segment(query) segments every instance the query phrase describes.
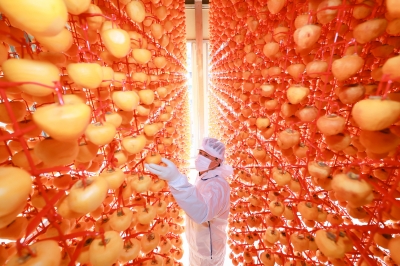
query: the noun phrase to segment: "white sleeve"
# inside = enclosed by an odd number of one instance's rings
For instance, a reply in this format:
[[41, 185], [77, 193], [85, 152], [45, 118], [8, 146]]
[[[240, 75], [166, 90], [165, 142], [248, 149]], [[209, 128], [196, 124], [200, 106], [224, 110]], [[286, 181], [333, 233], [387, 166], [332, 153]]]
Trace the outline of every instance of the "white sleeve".
[[212, 182], [215, 180], [206, 180], [200, 182], [207, 182], [204, 186], [201, 191], [195, 186], [189, 183], [187, 177], [181, 174], [180, 178], [168, 183], [170, 190], [179, 206], [180, 206], [193, 221], [199, 224], [203, 223], [212, 219], [216, 216], [222, 207], [222, 199], [224, 194], [224, 190], [219, 182]]

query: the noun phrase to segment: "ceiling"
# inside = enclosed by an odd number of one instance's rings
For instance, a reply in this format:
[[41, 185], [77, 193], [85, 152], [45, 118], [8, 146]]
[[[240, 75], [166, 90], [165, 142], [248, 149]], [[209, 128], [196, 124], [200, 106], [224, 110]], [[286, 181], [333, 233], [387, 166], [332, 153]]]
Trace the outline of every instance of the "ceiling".
[[[186, 39], [189, 40], [194, 40], [196, 39], [195, 18], [195, 9], [194, 0], [185, 0], [186, 6], [185, 10], [186, 16]], [[209, 0], [203, 0], [202, 3], [202, 29], [203, 33], [202, 33], [204, 41], [209, 39]]]
[[[195, 2], [195, 0], [185, 0], [185, 4], [194, 4]], [[202, 0], [202, 4], [209, 4], [210, 1], [208, 0]]]

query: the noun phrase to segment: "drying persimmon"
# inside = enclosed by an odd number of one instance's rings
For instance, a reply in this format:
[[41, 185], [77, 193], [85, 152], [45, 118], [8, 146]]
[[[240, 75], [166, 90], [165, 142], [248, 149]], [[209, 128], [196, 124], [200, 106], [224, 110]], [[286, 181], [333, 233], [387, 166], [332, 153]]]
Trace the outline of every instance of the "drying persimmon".
[[[55, 82], [60, 81], [60, 72], [58, 68], [52, 64], [47, 62], [30, 60], [28, 59], [9, 59], [3, 63], [2, 66], [5, 78], [9, 81], [14, 82], [26, 82], [28, 84], [19, 85], [18, 88], [30, 95], [39, 96], [45, 96], [51, 94], [54, 90], [50, 88], [41, 85], [45, 85], [51, 87], [55, 87]], [[35, 82], [39, 84], [30, 84], [28, 82]]]
[[39, 107], [32, 116], [34, 121], [37, 125], [54, 139], [62, 141], [78, 139], [84, 132], [90, 121], [91, 117], [91, 108], [83, 103], [66, 103], [63, 105], [57, 103]]
[[105, 231], [104, 236], [94, 239], [91, 243], [89, 249], [89, 259], [91, 264], [95, 266], [106, 265], [111, 265], [117, 261], [119, 256], [123, 249], [124, 243], [119, 233], [115, 231]]

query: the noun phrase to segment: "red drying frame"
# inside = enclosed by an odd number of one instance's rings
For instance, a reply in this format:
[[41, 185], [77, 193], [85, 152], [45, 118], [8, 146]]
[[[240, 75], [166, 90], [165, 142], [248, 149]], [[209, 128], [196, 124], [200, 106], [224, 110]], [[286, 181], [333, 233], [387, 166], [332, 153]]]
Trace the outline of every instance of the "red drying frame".
[[[147, 153], [152, 152], [158, 152], [163, 156], [169, 158], [184, 154], [189, 142], [185, 134], [179, 135], [179, 131], [186, 132], [185, 124], [178, 119], [187, 118], [188, 98], [185, 81], [186, 66], [184, 50], [177, 55], [170, 46], [162, 47], [145, 28], [143, 24], [133, 23], [125, 13], [119, 1], [100, 0], [95, 3], [103, 8], [105, 14], [91, 14], [85, 13], [78, 16], [69, 15], [68, 26], [73, 35], [74, 42], [79, 48], [79, 62], [94, 62], [99, 60], [97, 53], [92, 52], [106, 50], [101, 40], [96, 43], [90, 43], [86, 18], [96, 16], [101, 16], [130, 30], [140, 33], [152, 46], [151, 50], [155, 56], [165, 56], [172, 65], [165, 69], [159, 69], [150, 65], [140, 65], [128, 62], [128, 56], [119, 62], [113, 62], [112, 67], [116, 70], [123, 71], [128, 74], [123, 86], [126, 90], [148, 88], [155, 89], [162, 86], [169, 86], [169, 93], [165, 98], [160, 99], [163, 104], [152, 112], [147, 119], [148, 123], [154, 123], [165, 110], [166, 106], [172, 105], [174, 112], [167, 124], [176, 128], [177, 132], [174, 136], [176, 148], [159, 151], [157, 145], [162, 143], [161, 138], [169, 135], [164, 130], [157, 135], [153, 145], [148, 146], [139, 156], [143, 157], [138, 161], [133, 160], [122, 166], [125, 174], [144, 172], [144, 160]], [[61, 82], [55, 82], [53, 87], [33, 82], [8, 82], [0, 81], [0, 96], [10, 118], [13, 133], [9, 134], [2, 130], [0, 137], [11, 157], [12, 153], [6, 141], [13, 140], [20, 142], [29, 165], [29, 171], [34, 179], [34, 187], [42, 196], [46, 205], [41, 209], [36, 209], [28, 199], [26, 208], [21, 214], [29, 218], [24, 238], [17, 240], [16, 245], [18, 253], [25, 249], [31, 252], [28, 245], [38, 241], [49, 239], [58, 241], [60, 246], [64, 248], [64, 254], [68, 255], [69, 265], [74, 265], [86, 240], [98, 236], [102, 237], [104, 244], [103, 227], [97, 232], [91, 229], [64, 234], [58, 223], [63, 219], [57, 212], [57, 202], [66, 194], [66, 190], [59, 190], [50, 199], [45, 191], [52, 185], [43, 184], [42, 178], [52, 179], [63, 173], [71, 173], [75, 179], [85, 181], [87, 176], [95, 174], [75, 165], [70, 165], [48, 168], [38, 167], [34, 162], [30, 154], [28, 144], [24, 134], [36, 129], [36, 126], [21, 129], [10, 105], [10, 101], [23, 101], [28, 111], [26, 120], [38, 107], [55, 102], [33, 103], [28, 103], [25, 97], [9, 98], [7, 88], [25, 84], [34, 84], [54, 89], [54, 94], [60, 104], [64, 104], [62, 95], [68, 90], [74, 93], [83, 93], [86, 98], [88, 104], [92, 109], [92, 122], [104, 121], [105, 112], [116, 109], [110, 100], [102, 100], [96, 97], [96, 91], [99, 95], [100, 90], [112, 91], [112, 87], [97, 89], [93, 91], [76, 89], [73, 83]], [[100, 153], [104, 155], [104, 161], [97, 173], [101, 172], [109, 167], [116, 167], [118, 162], [114, 155], [115, 151], [120, 148], [121, 138], [131, 135], [135, 135], [143, 132], [139, 115], [134, 111], [130, 130], [123, 133], [119, 130], [118, 137], [108, 147], [108, 151], [104, 146], [99, 149]], [[118, 194], [109, 191], [109, 196], [114, 198], [107, 211], [102, 214], [100, 220], [123, 207], [132, 208], [149, 204], [155, 204], [161, 199], [148, 192], [141, 195], [144, 199], [144, 203], [138, 204], [128, 204], [122, 195], [122, 187], [127, 184], [124, 182]], [[11, 35], [13, 41], [20, 44], [23, 49], [19, 48], [19, 54], [14, 47], [9, 54], [9, 58], [18, 58], [35, 59], [40, 52], [45, 51], [38, 42], [32, 41], [29, 35], [25, 34], [25, 38], [20, 40]], [[165, 33], [171, 38], [184, 34], [184, 28], [179, 26], [184, 17], [183, 1], [175, 1], [170, 8], [175, 10], [175, 18], [169, 17], [175, 24], [173, 28], [174, 33]], [[144, 83], [133, 81], [130, 74], [135, 71], [144, 72], [157, 77], [157, 79]], [[121, 234], [125, 241], [148, 232], [135, 232], [131, 228]], [[151, 13], [147, 17], [159, 23], [163, 22], [151, 14], [153, 7], [162, 5], [161, 2], [154, 5], [150, 2], [145, 4], [146, 8]], [[59, 236], [47, 238], [42, 237], [51, 226], [57, 230]], [[150, 232], [158, 221], [165, 221], [172, 225], [177, 224], [176, 220], [158, 217], [149, 229]], [[147, 258], [137, 259], [127, 265], [139, 265], [142, 261], [151, 259], [154, 254], [163, 255], [152, 251]], [[76, 224], [85, 220], [93, 224], [97, 221], [89, 216], [83, 216], [75, 220]], [[180, 209], [173, 201], [169, 200], [168, 211]], [[6, 26], [10, 26], [9, 20], [3, 14], [2, 18]], [[12, 161], [7, 160], [0, 165], [9, 166], [13, 165]], [[166, 237], [175, 238], [180, 236], [169, 232]], [[158, 193], [168, 196], [170, 192], [165, 189]], [[68, 249], [71, 245], [76, 246], [74, 253]], [[62, 66], [61, 74], [66, 76], [66, 69]], [[78, 35], [77, 27], [82, 29], [83, 35]], [[37, 136], [37, 140], [42, 140], [44, 136]], [[78, 141], [86, 141], [83, 135]], [[0, 31], [0, 35], [7, 33]]]

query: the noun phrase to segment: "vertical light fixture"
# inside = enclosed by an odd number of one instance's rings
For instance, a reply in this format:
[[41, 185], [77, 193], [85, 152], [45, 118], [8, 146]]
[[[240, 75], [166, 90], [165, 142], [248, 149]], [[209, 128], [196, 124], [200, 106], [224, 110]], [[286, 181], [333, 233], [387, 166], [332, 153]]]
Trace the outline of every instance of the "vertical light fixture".
[[201, 140], [205, 135], [205, 129], [204, 125], [205, 123], [204, 100], [205, 96], [204, 87], [203, 59], [203, 30], [202, 7], [202, 0], [195, 0], [195, 20], [196, 42], [196, 63], [197, 69], [196, 67], [197, 77], [197, 93], [194, 94], [194, 101], [196, 101], [197, 105], [196, 111], [198, 127], [197, 144], [201, 144]]

